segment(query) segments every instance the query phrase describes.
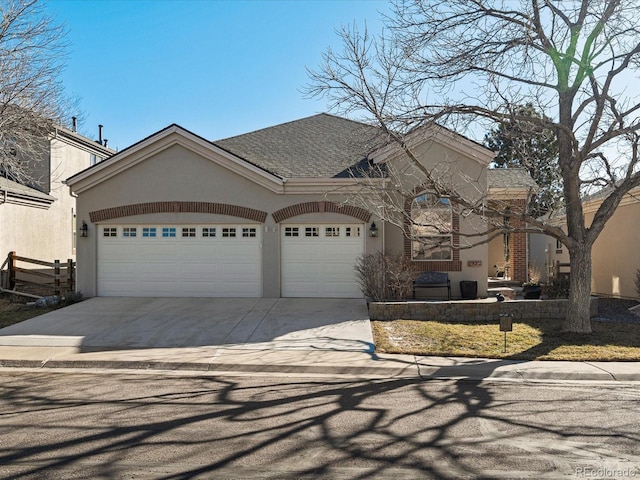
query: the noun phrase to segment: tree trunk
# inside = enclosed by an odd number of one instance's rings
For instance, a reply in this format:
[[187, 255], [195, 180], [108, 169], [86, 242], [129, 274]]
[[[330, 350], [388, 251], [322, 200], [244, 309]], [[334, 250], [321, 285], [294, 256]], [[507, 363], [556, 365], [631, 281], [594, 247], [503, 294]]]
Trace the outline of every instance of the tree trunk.
[[570, 284], [569, 303], [563, 327], [563, 331], [578, 333], [591, 333], [590, 305], [591, 287], [591, 271], [592, 267], [591, 250], [590, 245], [580, 245], [578, 248], [570, 249], [570, 263], [571, 267], [570, 276]]

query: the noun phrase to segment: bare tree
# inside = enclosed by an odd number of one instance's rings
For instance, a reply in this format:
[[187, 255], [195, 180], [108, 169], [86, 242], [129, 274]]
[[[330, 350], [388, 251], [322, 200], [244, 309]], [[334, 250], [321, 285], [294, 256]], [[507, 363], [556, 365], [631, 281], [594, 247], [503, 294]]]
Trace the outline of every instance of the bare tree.
[[65, 99], [59, 75], [64, 65], [66, 46], [65, 39], [66, 31], [63, 25], [56, 24], [52, 18], [46, 14], [42, 5], [38, 0], [1, 0], [0, 5], [2, 16], [0, 30], [0, 174], [22, 183], [28, 183], [34, 179], [30, 178], [34, 169], [32, 163], [40, 159], [46, 145], [45, 139], [50, 133], [54, 124], [61, 124], [61, 119], [70, 103]]
[[[390, 15], [384, 18], [388, 30], [375, 37], [354, 28], [343, 28], [340, 33], [345, 47], [342, 52], [326, 51], [321, 66], [311, 74], [307, 94], [326, 97], [333, 109], [348, 115], [359, 114], [382, 127], [421, 174], [424, 186], [440, 194], [453, 190], [455, 201], [472, 210], [477, 202], [455, 197], [456, 192], [435, 172], [421, 164], [407, 139], [419, 127], [436, 122], [469, 135], [504, 121], [536, 122], [517, 114], [518, 105], [529, 105], [546, 114], [539, 118], [540, 129], [550, 129], [556, 134], [566, 220], [566, 230], [528, 215], [526, 210], [500, 213], [526, 221], [532, 229], [551, 235], [567, 246], [571, 258], [570, 305], [563, 329], [568, 331], [590, 333], [591, 248], [623, 197], [640, 182], [638, 155], [640, 123], [640, 104], [635, 86], [640, 66], [640, 4], [636, 1], [608, 0], [597, 1], [511, 0], [396, 0]], [[608, 192], [589, 225], [585, 221], [582, 200], [586, 192], [596, 189]]]

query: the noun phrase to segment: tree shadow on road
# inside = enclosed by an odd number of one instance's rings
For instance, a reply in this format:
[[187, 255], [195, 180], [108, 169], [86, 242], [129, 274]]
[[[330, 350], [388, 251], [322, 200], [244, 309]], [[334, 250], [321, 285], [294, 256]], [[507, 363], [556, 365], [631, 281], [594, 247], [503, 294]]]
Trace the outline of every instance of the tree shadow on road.
[[[588, 445], [597, 438], [598, 460], [606, 456], [606, 445], [616, 439], [631, 455], [638, 442], [637, 425], [611, 427], [597, 418], [602, 415], [597, 393], [587, 406], [588, 417], [559, 426], [549, 415], [574, 414], [577, 400], [563, 391], [554, 392], [554, 403], [524, 394], [511, 393], [495, 398], [503, 386], [465, 380], [424, 382], [413, 379], [390, 379], [361, 381], [270, 378], [250, 381], [230, 378], [76, 374], [68, 381], [69, 374], [12, 375], [2, 386], [0, 424], [3, 434], [0, 474], [4, 478], [73, 478], [76, 474], [88, 478], [231, 478], [369, 478], [373, 477], [450, 478], [480, 478], [492, 471], [513, 474], [524, 467], [538, 475], [553, 473], [564, 464], [546, 453], [563, 445], [584, 463], [590, 452]], [[618, 404], [628, 418], [639, 418], [639, 405], [631, 400]], [[523, 402], [527, 402], [527, 412], [522, 411]]]

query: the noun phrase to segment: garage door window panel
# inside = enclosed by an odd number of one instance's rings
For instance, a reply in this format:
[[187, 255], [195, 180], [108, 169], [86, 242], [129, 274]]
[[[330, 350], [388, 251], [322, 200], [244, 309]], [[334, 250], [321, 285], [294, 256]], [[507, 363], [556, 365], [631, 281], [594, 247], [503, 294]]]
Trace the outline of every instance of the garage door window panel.
[[137, 235], [137, 228], [135, 227], [124, 227], [123, 230], [123, 237], [136, 237]]
[[175, 238], [176, 236], [176, 228], [174, 227], [163, 227], [162, 230], [162, 237], [165, 238]]
[[225, 238], [235, 238], [236, 236], [236, 228], [228, 228], [226, 227], [222, 229], [222, 237]]
[[115, 227], [104, 227], [103, 230], [103, 236], [106, 237], [117, 237], [117, 228]]
[[203, 227], [202, 230], [202, 237], [207, 238], [212, 238], [216, 237], [216, 228], [214, 227]]
[[360, 227], [345, 227], [345, 236], [348, 237], [360, 237], [361, 235], [360, 231]]
[[182, 228], [182, 237], [191, 238], [195, 238], [196, 236], [196, 228], [194, 227], [189, 227], [185, 228]]
[[157, 235], [157, 231], [156, 227], [143, 227], [142, 232], [142, 237], [145, 238], [155, 238]]

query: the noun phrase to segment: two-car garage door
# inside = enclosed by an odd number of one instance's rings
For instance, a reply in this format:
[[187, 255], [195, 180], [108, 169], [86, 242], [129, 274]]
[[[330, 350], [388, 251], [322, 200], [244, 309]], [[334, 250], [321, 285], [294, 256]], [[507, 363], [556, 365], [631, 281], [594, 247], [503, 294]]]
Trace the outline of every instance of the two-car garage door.
[[112, 225], [99, 227], [98, 250], [98, 295], [103, 296], [211, 297], [260, 297], [262, 293], [261, 282], [261, 234], [259, 225]]
[[[182, 297], [262, 297], [262, 229], [260, 225], [101, 225], [98, 230], [98, 263], [97, 274], [98, 296]], [[355, 276], [354, 265], [357, 257], [364, 253], [364, 226], [360, 224], [298, 224], [280, 226], [280, 293], [282, 297], [314, 297], [359, 298], [363, 296]], [[276, 279], [278, 273], [274, 271], [266, 277]], [[276, 251], [263, 254], [277, 255]]]

